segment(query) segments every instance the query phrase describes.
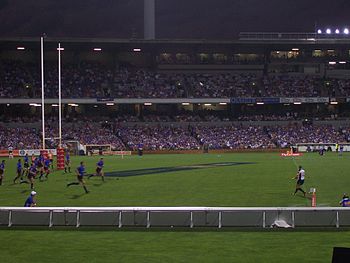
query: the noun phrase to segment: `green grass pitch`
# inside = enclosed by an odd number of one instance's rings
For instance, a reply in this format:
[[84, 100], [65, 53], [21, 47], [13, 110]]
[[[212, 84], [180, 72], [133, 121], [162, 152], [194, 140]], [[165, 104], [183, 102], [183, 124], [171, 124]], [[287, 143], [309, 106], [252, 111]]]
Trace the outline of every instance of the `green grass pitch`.
[[[309, 154], [294, 159], [281, 157], [276, 153], [239, 153], [233, 154], [154, 155], [117, 157], [105, 157], [106, 183], [96, 177], [86, 180], [90, 193], [86, 195], [80, 186], [65, 187], [67, 183], [75, 180], [74, 174], [63, 174], [62, 170], [51, 174], [48, 181], [36, 182], [37, 200], [39, 206], [310, 206], [310, 200], [299, 195], [293, 196], [295, 181], [291, 179], [296, 173], [297, 169], [296, 165], [301, 165], [306, 169], [305, 191], [314, 186], [317, 190], [317, 203], [322, 206], [337, 206], [342, 194], [350, 191], [350, 155], [338, 156], [334, 153], [329, 153], [324, 156]], [[44, 229], [18, 229], [8, 230], [3, 227], [0, 231], [2, 247], [0, 262], [80, 262], [85, 259], [89, 262], [244, 262], [330, 262], [333, 246], [350, 246], [350, 232], [318, 229], [313, 231], [249, 230], [226, 229], [218, 230], [197, 230], [158, 229], [142, 230], [92, 229], [71, 230], [61, 229], [48, 230]], [[0, 206], [22, 206], [30, 191], [28, 185], [11, 184], [15, 174], [16, 159], [10, 160], [6, 159], [7, 163], [4, 182], [0, 189]], [[98, 157], [72, 157], [72, 171], [76, 168], [81, 160], [85, 161], [88, 174], [94, 171]], [[34, 246], [27, 245], [34, 242]]]

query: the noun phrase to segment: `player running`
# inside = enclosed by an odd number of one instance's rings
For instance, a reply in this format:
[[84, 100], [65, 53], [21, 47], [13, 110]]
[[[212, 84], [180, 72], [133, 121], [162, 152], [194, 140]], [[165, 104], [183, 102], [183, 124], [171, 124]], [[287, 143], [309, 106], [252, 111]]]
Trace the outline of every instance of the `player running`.
[[27, 153], [24, 157], [24, 163], [22, 173], [22, 178], [25, 177], [29, 176], [28, 175], [29, 169], [30, 166], [29, 165], [29, 158]]
[[23, 175], [21, 159], [19, 159], [17, 163], [16, 176], [13, 181], [14, 184], [16, 184], [17, 179], [21, 178], [20, 179], [21, 183], [23, 180]]
[[3, 177], [4, 179], [5, 167], [5, 160], [2, 160], [1, 164], [0, 165], [0, 186], [2, 185]]
[[32, 154], [31, 159], [31, 164], [35, 163], [36, 158], [34, 154]]
[[48, 159], [45, 159], [44, 164], [44, 168], [43, 166], [44, 173], [40, 175], [39, 179], [41, 180], [41, 179], [43, 175], [44, 174], [45, 174], [45, 178], [48, 179], [48, 175], [50, 174], [50, 166], [51, 162], [50, 159], [46, 158]]
[[68, 172], [71, 173], [70, 159], [70, 155], [68, 151], [67, 152], [65, 158], [65, 173], [67, 173], [67, 168], [68, 170]]
[[36, 193], [35, 191], [31, 191], [31, 192], [30, 196], [26, 199], [24, 206], [25, 207], [35, 207], [36, 205], [36, 201], [35, 199]]
[[34, 182], [37, 172], [38, 172], [36, 167], [35, 163], [32, 163], [31, 167], [29, 168], [28, 177], [28, 181], [22, 181], [21, 184], [23, 183], [27, 183], [27, 185], [30, 181], [31, 187], [31, 189], [34, 189]]
[[50, 167], [52, 171], [54, 169], [53, 162], [53, 155], [50, 151], [48, 154], [48, 158], [50, 161]]
[[78, 181], [79, 182], [76, 182], [68, 183], [67, 186], [68, 187], [72, 185], [82, 185], [85, 191], [85, 193], [90, 193], [85, 185], [85, 181], [84, 183], [83, 177], [85, 173], [85, 166], [83, 160], [82, 162], [81, 160], [80, 165], [76, 170], [76, 173]]
[[88, 180], [91, 176], [92, 177], [96, 175], [97, 176], [101, 176], [103, 182], [104, 180], [104, 170], [103, 172], [104, 163], [103, 158], [100, 158], [99, 162], [97, 162], [96, 167], [96, 174], [91, 174], [88, 178]]
[[44, 157], [41, 153], [38, 158], [36, 160], [36, 166], [38, 170], [39, 173], [40, 171], [40, 175], [39, 179], [41, 180], [42, 177], [44, 173]]
[[297, 179], [295, 193], [294, 191], [294, 195], [298, 192], [296, 191], [301, 191], [303, 193], [304, 197], [306, 196], [306, 192], [302, 189], [302, 185], [304, 184], [305, 176], [305, 170], [301, 167], [303, 166], [299, 166], [299, 167], [297, 175], [293, 178], [296, 179]]

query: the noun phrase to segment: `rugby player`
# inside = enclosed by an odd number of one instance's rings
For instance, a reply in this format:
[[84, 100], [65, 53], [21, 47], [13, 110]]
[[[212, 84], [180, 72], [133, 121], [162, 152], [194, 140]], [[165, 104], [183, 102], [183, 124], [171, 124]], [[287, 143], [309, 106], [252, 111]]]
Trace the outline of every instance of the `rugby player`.
[[83, 177], [85, 173], [85, 166], [83, 160], [82, 162], [81, 160], [80, 165], [76, 170], [76, 173], [78, 182], [76, 182], [68, 183], [67, 186], [68, 187], [72, 185], [82, 185], [85, 191], [85, 193], [89, 193], [88, 189], [87, 188], [83, 179]]
[[303, 194], [305, 198], [306, 193], [302, 188], [303, 183], [304, 185], [305, 175], [305, 170], [301, 167], [303, 166], [299, 166], [299, 168], [297, 174], [294, 178], [295, 179], [297, 179], [296, 186], [295, 190], [294, 195], [299, 191], [301, 191]]
[[97, 162], [96, 167], [96, 174], [92, 174], [87, 178], [89, 178], [96, 175], [97, 176], [101, 176], [103, 182], [104, 180], [104, 170], [103, 172], [104, 163], [103, 158], [100, 158], [99, 162]]
[[67, 173], [67, 168], [68, 170], [68, 172], [71, 173], [70, 159], [70, 155], [68, 150], [65, 157], [65, 173]]
[[19, 159], [17, 163], [16, 176], [13, 181], [14, 184], [16, 184], [17, 179], [21, 178], [20, 182], [21, 181], [23, 181], [23, 176], [21, 159]]
[[1, 164], [0, 165], [0, 185], [2, 185], [3, 177], [4, 179], [5, 167], [5, 160], [2, 160]]

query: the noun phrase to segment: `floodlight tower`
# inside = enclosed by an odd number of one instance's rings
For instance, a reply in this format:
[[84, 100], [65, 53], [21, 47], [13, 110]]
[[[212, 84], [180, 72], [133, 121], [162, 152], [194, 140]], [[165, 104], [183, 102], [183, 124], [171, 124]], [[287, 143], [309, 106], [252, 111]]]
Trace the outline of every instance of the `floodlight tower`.
[[150, 40], [155, 39], [155, 0], [144, 0], [144, 39]]

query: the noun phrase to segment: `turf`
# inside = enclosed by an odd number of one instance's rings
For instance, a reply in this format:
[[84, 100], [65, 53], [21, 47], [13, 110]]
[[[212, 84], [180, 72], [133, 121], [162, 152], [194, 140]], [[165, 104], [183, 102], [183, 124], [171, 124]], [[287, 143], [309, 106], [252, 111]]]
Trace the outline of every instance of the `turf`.
[[[75, 175], [57, 171], [51, 175], [48, 181], [36, 182], [38, 206], [310, 206], [310, 200], [299, 195], [292, 196], [295, 181], [291, 179], [295, 174], [299, 163], [306, 169], [306, 178], [304, 189], [317, 188], [317, 197], [318, 205], [329, 206], [337, 206], [343, 192], [349, 192], [350, 178], [347, 173], [350, 167], [350, 154], [340, 157], [333, 153], [322, 156], [315, 154], [308, 154], [295, 159], [279, 157], [277, 153], [240, 153], [236, 154], [161, 155], [127, 156], [122, 161], [121, 157], [105, 157], [106, 183], [101, 182], [100, 178], [93, 178], [86, 180], [90, 193], [86, 195], [80, 186], [66, 187], [67, 182], [75, 181]], [[350, 246], [350, 231], [325, 231], [321, 230], [305, 231], [296, 230], [288, 231], [264, 230], [265, 231], [228, 229], [203, 231], [197, 229], [182, 231], [168, 229], [134, 230], [77, 230], [73, 229], [63, 230], [14, 229], [10, 230], [2, 228], [0, 232], [2, 247], [0, 262], [185, 262], [330, 262], [333, 246]], [[0, 187], [0, 206], [22, 206], [30, 191], [28, 185], [13, 185], [16, 159], [7, 161], [4, 185]], [[72, 157], [72, 167], [76, 167], [81, 159], [86, 162], [88, 173], [93, 173], [98, 157]]]
[[[310, 206], [310, 200], [299, 195], [295, 196], [290, 195], [294, 191], [295, 180], [290, 179], [296, 174], [296, 165], [302, 164], [306, 171], [305, 191], [314, 186], [317, 190], [318, 205], [327, 206], [337, 206], [342, 194], [349, 191], [350, 179], [348, 172], [350, 168], [350, 154], [340, 157], [333, 153], [322, 156], [315, 154], [307, 154], [294, 160], [290, 158], [280, 158], [277, 153], [248, 153], [216, 155], [212, 154], [182, 155], [146, 155], [142, 157], [134, 156], [125, 157], [122, 161], [121, 157], [105, 157], [105, 172], [114, 176], [107, 176], [105, 184], [97, 177], [86, 180], [90, 193], [86, 195], [80, 186], [73, 186], [66, 188], [67, 182], [75, 181], [74, 174], [63, 174], [62, 170], [51, 174], [48, 181], [36, 182], [35, 188], [38, 193], [37, 198], [38, 206]], [[16, 159], [7, 160], [7, 164], [4, 184], [0, 188], [0, 206], [22, 206], [30, 190], [28, 185], [11, 184], [15, 174]], [[77, 167], [79, 160], [85, 160], [88, 173], [93, 173], [98, 157], [72, 157], [72, 168]], [[226, 166], [207, 166], [218, 163]]]
[[142, 231], [119, 231], [115, 230], [101, 231], [87, 231], [81, 230], [65, 231], [55, 230], [51, 231], [37, 230], [1, 230], [0, 235], [2, 242], [2, 250], [0, 254], [0, 260], [7, 263], [42, 262], [155, 262], [283, 262], [331, 262], [333, 246], [345, 246], [350, 247], [350, 232], [316, 232], [310, 231], [304, 232], [266, 231], [260, 232], [238, 231]]

